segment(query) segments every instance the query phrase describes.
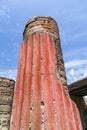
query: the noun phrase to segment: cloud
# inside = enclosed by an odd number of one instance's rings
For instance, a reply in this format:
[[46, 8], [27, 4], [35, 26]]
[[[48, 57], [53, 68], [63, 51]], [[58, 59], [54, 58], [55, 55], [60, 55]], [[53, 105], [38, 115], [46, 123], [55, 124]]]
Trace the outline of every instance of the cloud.
[[0, 18], [6, 18], [7, 19], [6, 22], [9, 23], [11, 21], [9, 21], [11, 16], [10, 15], [11, 11], [9, 7], [8, 8], [7, 4], [1, 4], [0, 7]]
[[85, 65], [87, 64], [87, 60], [82, 60], [74, 59], [76, 60], [72, 60], [65, 63], [65, 67], [68, 68], [74, 67], [78, 66]]
[[0, 16], [4, 16], [5, 15], [5, 11], [0, 9]]
[[71, 83], [78, 80], [87, 76], [87, 66], [80, 66], [82, 67], [78, 67], [72, 68], [68, 70], [66, 68], [67, 79], [68, 83]]
[[0, 76], [13, 79], [14, 80], [16, 80], [17, 70], [18, 69], [7, 69], [9, 70], [4, 70], [0, 71]]
[[66, 72], [67, 78], [67, 82], [70, 83], [71, 83], [78, 80], [87, 76], [87, 60], [86, 59], [82, 60], [84, 59], [73, 59], [75, 60], [71, 60], [65, 63]]

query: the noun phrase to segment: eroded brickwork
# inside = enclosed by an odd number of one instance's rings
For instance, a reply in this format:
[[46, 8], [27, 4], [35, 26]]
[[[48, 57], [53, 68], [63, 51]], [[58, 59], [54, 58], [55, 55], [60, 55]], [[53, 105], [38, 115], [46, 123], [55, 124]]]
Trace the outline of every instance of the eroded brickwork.
[[79, 110], [80, 114], [83, 127], [83, 130], [87, 130], [87, 106], [83, 98], [84, 97], [78, 96], [71, 96], [72, 99], [76, 104]]
[[87, 77], [85, 77], [81, 79], [68, 85], [69, 91], [71, 98], [76, 104], [79, 110], [80, 114], [83, 127], [83, 130], [87, 130], [87, 106], [86, 102], [83, 97], [84, 96], [86, 96], [87, 94]]
[[15, 82], [13, 80], [5, 78], [0, 77], [0, 130], [9, 130], [10, 128], [9, 129], [10, 121], [12, 107], [12, 104], [14, 92], [14, 88]]

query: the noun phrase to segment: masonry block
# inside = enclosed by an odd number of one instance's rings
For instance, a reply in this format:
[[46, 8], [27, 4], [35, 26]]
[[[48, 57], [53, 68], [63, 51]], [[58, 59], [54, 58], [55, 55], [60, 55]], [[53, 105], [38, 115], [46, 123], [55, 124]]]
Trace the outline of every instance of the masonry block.
[[0, 77], [0, 130], [9, 130], [10, 128], [10, 122], [12, 107], [13, 98], [14, 92], [14, 88], [15, 82], [13, 80], [5, 78]]

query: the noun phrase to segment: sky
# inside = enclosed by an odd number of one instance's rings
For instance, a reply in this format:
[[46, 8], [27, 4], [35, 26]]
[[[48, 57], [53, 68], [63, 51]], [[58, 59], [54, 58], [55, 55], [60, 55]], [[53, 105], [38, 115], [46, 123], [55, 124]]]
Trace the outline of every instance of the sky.
[[87, 0], [41, 0], [13, 0], [0, 0], [0, 76], [11, 78], [15, 80], [16, 80], [18, 62], [19, 52], [20, 46], [23, 40], [23, 32], [25, 25], [29, 19], [35, 16], [49, 16], [55, 19], [57, 22], [59, 28], [60, 34], [61, 44], [66, 71], [67, 78], [68, 84], [78, 80], [87, 76]]

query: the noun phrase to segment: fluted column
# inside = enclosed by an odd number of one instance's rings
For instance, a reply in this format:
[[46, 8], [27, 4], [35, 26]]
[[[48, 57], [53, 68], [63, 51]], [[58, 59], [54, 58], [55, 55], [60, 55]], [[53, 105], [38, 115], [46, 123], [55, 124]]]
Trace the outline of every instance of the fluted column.
[[60, 45], [60, 41], [56, 22], [51, 18], [47, 17], [35, 17], [29, 21], [25, 27], [24, 34], [24, 40], [22, 44], [21, 45], [20, 53], [18, 70], [18, 74], [15, 93], [13, 108], [12, 117], [10, 128], [10, 130], [82, 130], [79, 114], [76, 105], [73, 103], [68, 95], [66, 80], [66, 76], [63, 62], [62, 53]]

